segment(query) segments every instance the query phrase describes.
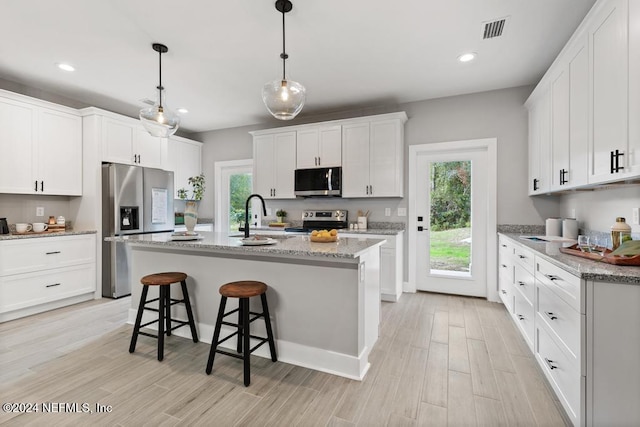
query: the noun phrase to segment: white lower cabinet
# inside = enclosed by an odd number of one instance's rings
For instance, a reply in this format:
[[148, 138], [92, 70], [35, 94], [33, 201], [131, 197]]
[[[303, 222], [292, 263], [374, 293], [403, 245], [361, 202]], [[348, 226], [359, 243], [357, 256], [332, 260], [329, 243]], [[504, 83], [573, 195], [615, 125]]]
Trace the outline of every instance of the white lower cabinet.
[[85, 235], [51, 236], [28, 239], [9, 240], [0, 242], [0, 321], [6, 321], [84, 300], [93, 299], [96, 288], [96, 237], [92, 234]]
[[[533, 354], [571, 421], [575, 425], [600, 426], [640, 426], [640, 336], [638, 329], [640, 322], [640, 283], [607, 283], [581, 279], [508, 237], [499, 235], [499, 290], [507, 283], [509, 261], [514, 265], [513, 299], [509, 299], [500, 291], [500, 296], [526, 341], [532, 348]], [[533, 258], [535, 269], [532, 277], [525, 267]], [[534, 294], [529, 294], [529, 285]], [[513, 310], [509, 305], [513, 301]]]
[[356, 234], [342, 233], [339, 236], [353, 238], [362, 238], [383, 239], [387, 241], [381, 246], [380, 253], [380, 277], [381, 299], [385, 301], [397, 302], [403, 291], [403, 239], [404, 231], [400, 231], [395, 235]]
[[534, 331], [535, 331], [534, 322], [534, 318], [535, 312], [534, 307], [523, 295], [518, 289], [518, 288], [514, 286], [515, 289], [514, 294], [514, 307], [513, 314], [515, 321], [530, 349], [533, 349]]

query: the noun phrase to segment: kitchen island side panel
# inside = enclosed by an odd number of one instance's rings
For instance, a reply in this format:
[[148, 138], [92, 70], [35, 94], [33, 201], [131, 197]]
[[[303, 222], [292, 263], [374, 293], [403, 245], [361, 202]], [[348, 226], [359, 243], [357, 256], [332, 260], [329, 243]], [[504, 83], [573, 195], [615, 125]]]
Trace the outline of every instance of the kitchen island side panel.
[[[173, 248], [162, 248], [132, 245], [132, 303], [128, 322], [133, 323], [143, 285], [136, 285], [142, 276], [162, 271], [181, 271], [188, 274], [187, 284], [201, 342], [211, 342], [220, 300], [218, 289], [224, 283], [240, 280], [256, 280], [265, 282], [269, 287], [267, 295], [277, 347], [278, 360], [355, 379], [362, 379], [369, 367], [368, 356], [377, 339], [380, 313], [379, 262], [379, 246], [348, 262], [317, 259], [280, 259], [273, 257], [237, 256], [212, 252]], [[265, 334], [263, 322], [252, 322], [252, 329], [258, 335]], [[251, 311], [261, 312], [259, 298], [252, 298]], [[182, 305], [173, 307], [176, 318], [185, 318]], [[172, 285], [172, 298], [178, 298], [182, 295], [178, 285]], [[238, 306], [234, 299], [228, 299], [227, 311]], [[268, 353], [263, 346], [254, 353], [267, 358]], [[148, 311], [143, 321], [152, 320], [156, 314]], [[235, 348], [235, 340], [231, 339], [223, 345]], [[176, 335], [188, 334], [188, 329], [175, 331]], [[150, 288], [150, 295], [157, 295], [157, 289]]]

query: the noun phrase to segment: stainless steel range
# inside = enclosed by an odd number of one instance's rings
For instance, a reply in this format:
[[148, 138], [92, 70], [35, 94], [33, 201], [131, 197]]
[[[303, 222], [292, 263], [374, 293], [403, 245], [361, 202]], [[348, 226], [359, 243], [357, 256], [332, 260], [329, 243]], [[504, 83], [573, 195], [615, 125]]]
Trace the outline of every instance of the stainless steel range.
[[348, 211], [344, 210], [312, 210], [308, 211], [303, 211], [302, 218], [303, 224], [302, 228], [309, 231], [313, 230], [332, 229], [344, 229], [348, 228]]

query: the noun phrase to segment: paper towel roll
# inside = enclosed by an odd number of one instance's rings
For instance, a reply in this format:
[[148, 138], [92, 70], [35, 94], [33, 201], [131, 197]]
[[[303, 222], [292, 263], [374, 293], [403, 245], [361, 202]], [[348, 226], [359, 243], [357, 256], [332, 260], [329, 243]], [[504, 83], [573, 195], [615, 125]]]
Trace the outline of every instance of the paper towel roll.
[[562, 237], [572, 239], [577, 239], [578, 235], [578, 221], [572, 218], [568, 218], [563, 220], [562, 227]]
[[561, 236], [562, 230], [562, 219], [558, 218], [548, 218], [546, 221], [546, 236]]

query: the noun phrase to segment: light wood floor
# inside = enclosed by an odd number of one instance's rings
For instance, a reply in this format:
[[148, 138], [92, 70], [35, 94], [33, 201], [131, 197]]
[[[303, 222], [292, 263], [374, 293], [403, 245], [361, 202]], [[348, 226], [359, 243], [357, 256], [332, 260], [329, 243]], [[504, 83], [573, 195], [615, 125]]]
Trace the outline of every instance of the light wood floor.
[[[566, 426], [563, 412], [533, 358], [502, 305], [477, 299], [426, 293], [404, 294], [399, 303], [383, 303], [381, 335], [371, 354], [372, 366], [364, 381], [360, 382], [252, 356], [252, 384], [247, 388], [243, 387], [241, 360], [217, 355], [212, 376], [204, 373], [209, 345], [174, 336], [165, 340], [165, 360], [157, 363], [155, 340], [141, 335], [135, 354], [128, 354], [131, 326], [123, 325], [128, 301], [86, 304], [0, 325], [0, 402], [35, 402], [82, 403], [112, 405], [112, 413], [0, 414], [0, 425], [68, 425], [169, 426], [173, 425], [260, 426], [408, 426], [527, 425]], [[82, 329], [81, 335], [69, 333], [74, 329]]]

